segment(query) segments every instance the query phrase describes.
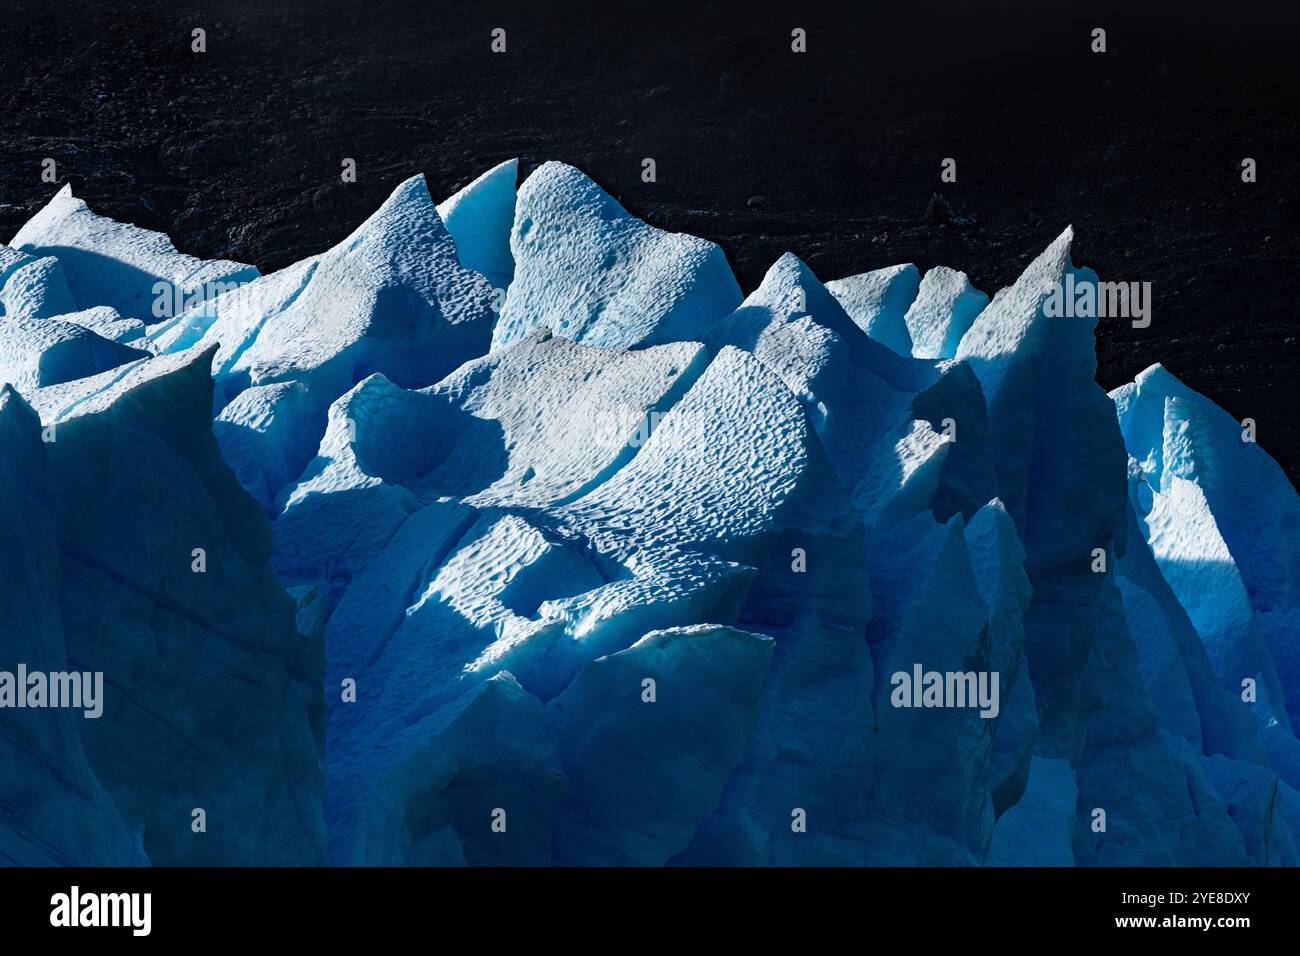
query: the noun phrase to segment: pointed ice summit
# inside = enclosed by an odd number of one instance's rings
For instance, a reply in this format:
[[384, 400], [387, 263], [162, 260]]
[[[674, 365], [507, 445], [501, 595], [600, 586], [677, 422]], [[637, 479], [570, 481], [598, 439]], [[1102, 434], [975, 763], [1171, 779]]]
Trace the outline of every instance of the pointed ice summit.
[[177, 251], [165, 235], [95, 214], [84, 201], [74, 196], [70, 185], [64, 187], [11, 239], [10, 246], [34, 256], [54, 257], [59, 263], [78, 308], [109, 305], [124, 315], [145, 319], [159, 316], [155, 310], [160, 285], [185, 291], [185, 295], [206, 298], [215, 290], [247, 281], [257, 276], [255, 267], [224, 260], [204, 261]]
[[459, 261], [465, 267], [483, 274], [495, 288], [504, 291], [510, 284], [515, 268], [509, 244], [510, 235], [514, 221], [518, 164], [517, 159], [509, 159], [488, 170], [450, 197], [437, 205], [438, 214], [455, 241]]
[[[111, 687], [98, 722], [0, 710], [0, 856], [15, 862], [615, 865], [1293, 865], [1300, 861], [1300, 665], [1296, 491], [1246, 427], [1157, 365], [1109, 396], [1095, 383], [1095, 322], [1045, 308], [1051, 289], [1100, 281], [1073, 261], [1068, 227], [992, 301], [957, 270], [876, 263], [826, 284], [788, 253], [744, 296], [718, 245], [642, 223], [575, 167], [545, 162], [520, 183], [514, 160], [494, 166], [438, 205], [416, 175], [336, 247], [267, 276], [182, 255], [162, 236], [95, 216], [65, 190], [0, 252], [1, 524], [24, 551], [1, 547], [0, 657], [50, 669], [98, 667]], [[161, 321], [140, 303], [152, 279], [238, 278]], [[196, 803], [224, 825], [195, 852], [188, 827]]]
[[162, 354], [197, 346], [218, 345], [213, 371], [217, 381], [217, 436], [242, 483], [271, 511], [279, 491], [306, 466], [325, 428], [328, 404], [367, 375], [378, 371], [404, 387], [427, 385], [486, 350], [491, 333], [493, 290], [487, 279], [459, 263], [455, 243], [439, 216], [421, 175], [403, 182], [376, 213], [341, 243], [319, 256], [252, 282], [192, 308], [150, 336]]
[[710, 323], [739, 304], [741, 294], [720, 247], [696, 237], [657, 229], [629, 215], [618, 202], [577, 169], [552, 161], [535, 170], [519, 189], [510, 241], [516, 271], [492, 338], [494, 350], [512, 344], [540, 325], [587, 345], [628, 348], [679, 340], [698, 340], [706, 334]]

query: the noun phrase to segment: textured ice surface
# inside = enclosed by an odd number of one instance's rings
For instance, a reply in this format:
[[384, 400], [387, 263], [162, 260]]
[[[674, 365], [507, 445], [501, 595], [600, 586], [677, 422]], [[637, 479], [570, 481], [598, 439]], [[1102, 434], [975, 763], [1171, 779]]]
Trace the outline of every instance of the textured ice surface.
[[[15, 385], [0, 392], [0, 530], [23, 547], [0, 550], [0, 670], [10, 663], [103, 668], [111, 686], [102, 720], [0, 711], [0, 860], [26, 862], [328, 862], [340, 864], [1296, 865], [1300, 814], [1297, 493], [1234, 419], [1156, 366], [1108, 397], [1095, 383], [1094, 320], [1046, 315], [1042, 303], [1054, 283], [1098, 281], [1071, 261], [1068, 229], [991, 301], [955, 269], [894, 266], [824, 284], [790, 253], [743, 299], [718, 246], [640, 223], [575, 168], [547, 162], [515, 189], [516, 162], [497, 165], [437, 207], [417, 176], [337, 247], [156, 322], [127, 298], [183, 259], [163, 237], [96, 217], [64, 192], [20, 234], [36, 255], [0, 246], [0, 369]], [[900, 706], [895, 681], [917, 670], [997, 679], [990, 700]], [[189, 828], [196, 805], [224, 824], [197, 845]]]
[[911, 353], [915, 358], [938, 359], [953, 358], [963, 336], [989, 301], [985, 294], [973, 288], [964, 273], [940, 266], [926, 272], [904, 317], [911, 343]]
[[84, 201], [73, 196], [70, 184], [62, 188], [13, 238], [9, 245], [35, 256], [56, 257], [78, 309], [109, 305], [124, 315], [154, 322], [159, 316], [155, 311], [162, 283], [173, 303], [179, 288], [182, 297], [208, 298], [216, 290], [256, 278], [257, 270], [252, 266], [224, 260], [201, 260], [177, 251], [165, 235], [94, 214]]
[[0, 318], [0, 384], [11, 384], [23, 394], [32, 394], [36, 389], [88, 377], [149, 355], [145, 352], [100, 336], [84, 326], [50, 319]]
[[50, 256], [39, 258], [0, 244], [0, 318], [43, 318], [77, 309], [58, 260]]
[[661, 231], [629, 215], [617, 201], [575, 168], [550, 161], [533, 172], [519, 188], [510, 240], [516, 271], [492, 338], [494, 350], [518, 341], [539, 325], [584, 344], [628, 348], [677, 340], [699, 340], [715, 321], [733, 309], [742, 296], [720, 247], [690, 235]]
[[872, 338], [901, 355], [911, 355], [913, 346], [905, 314], [918, 295], [921, 276], [916, 267], [910, 263], [876, 270], [835, 280], [827, 284], [828, 290], [838, 299], [855, 323]]
[[114, 308], [107, 306], [98, 306], [55, 316], [61, 321], [82, 326], [108, 339], [130, 345], [137, 348], [149, 349], [151, 345], [145, 340], [146, 326], [142, 320], [122, 317]]
[[[920, 509], [933, 507], [940, 518], [959, 510], [970, 515], [996, 494], [988, 431], [979, 386], [969, 368], [962, 364], [912, 361], [894, 354], [858, 328], [836, 299], [796, 257], [787, 253], [770, 269], [759, 288], [713, 330], [706, 341], [715, 348], [728, 344], [751, 352], [775, 372], [802, 403], [840, 481], [869, 525], [889, 524]], [[959, 446], [945, 430], [945, 422], [961, 422]]]
[[[421, 175], [403, 182], [376, 213], [334, 249], [192, 308], [153, 333], [154, 346], [163, 354], [200, 345], [219, 345], [214, 366], [221, 423], [217, 436], [239, 479], [271, 513], [280, 490], [306, 467], [325, 428], [329, 404], [370, 373], [381, 373], [404, 388], [430, 385], [468, 359], [486, 352], [491, 332], [493, 292], [489, 280], [459, 264], [455, 243], [439, 217]], [[256, 398], [236, 403], [236, 396], [250, 387], [263, 389]]]
[[702, 347], [684, 342], [630, 353], [588, 348], [537, 333], [513, 348], [469, 363], [433, 389], [408, 392], [377, 375], [367, 379], [334, 404], [318, 455], [287, 495], [283, 513], [277, 522], [277, 566], [286, 580], [320, 583], [333, 595], [424, 499], [453, 494], [484, 505], [539, 507], [571, 500], [631, 459], [640, 431], [685, 390], [705, 366]]

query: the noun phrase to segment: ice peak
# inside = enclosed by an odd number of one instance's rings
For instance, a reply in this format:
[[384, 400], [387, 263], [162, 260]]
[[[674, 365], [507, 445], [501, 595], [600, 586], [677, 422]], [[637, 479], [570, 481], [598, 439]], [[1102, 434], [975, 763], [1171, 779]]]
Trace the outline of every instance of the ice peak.
[[1157, 362], [1149, 366], [1137, 375], [1135, 381], [1139, 386], [1156, 385], [1182, 385], [1181, 381], [1166, 367], [1161, 363]]
[[488, 170], [436, 207], [437, 211], [454, 239], [461, 264], [486, 276], [496, 289], [506, 289], [513, 275], [514, 263], [509, 247], [510, 235], [514, 220], [518, 159], [509, 159]]
[[904, 263], [846, 277], [827, 283], [826, 288], [835, 296], [856, 325], [870, 337], [900, 355], [910, 357], [912, 350], [911, 337], [905, 321], [905, 314], [916, 297], [921, 280], [920, 272], [914, 264]]
[[630, 348], [671, 341], [700, 340], [716, 322], [740, 304], [741, 292], [719, 246], [696, 237], [657, 229], [630, 215], [614, 198], [576, 168], [552, 160], [536, 169], [519, 188], [509, 246], [515, 262], [514, 277], [493, 334], [494, 351], [517, 341], [538, 325], [546, 325], [559, 335], [590, 345]]

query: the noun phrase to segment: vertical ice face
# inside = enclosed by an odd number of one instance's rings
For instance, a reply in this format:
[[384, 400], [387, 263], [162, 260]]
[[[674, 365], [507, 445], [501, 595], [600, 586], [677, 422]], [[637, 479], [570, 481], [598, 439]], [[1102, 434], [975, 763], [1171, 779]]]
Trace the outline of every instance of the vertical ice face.
[[[1240, 689], [1243, 678], [1257, 679], [1267, 687], [1271, 703], [1275, 708], [1280, 701], [1281, 690], [1270, 655], [1259, 634], [1248, 593], [1199, 485], [1175, 475], [1167, 481], [1167, 492], [1152, 496], [1151, 509], [1142, 517], [1153, 553], [1200, 636], [1216, 671], [1228, 689]], [[1274, 715], [1289, 724], [1284, 712]]]
[[[325, 838], [321, 808], [322, 650], [294, 627], [295, 605], [272, 574], [270, 525], [227, 468], [211, 435], [210, 351], [140, 361], [92, 378], [39, 390], [32, 399], [45, 417], [44, 442], [31, 422], [29, 443], [49, 460], [43, 488], [61, 583], [50, 609], [52, 637], [60, 621], [67, 662], [79, 670], [104, 673], [103, 716], [76, 722], [89, 766], [131, 830], [143, 832], [143, 851], [154, 864], [317, 863], [323, 859]], [[79, 861], [98, 859], [100, 851], [84, 845]], [[207, 832], [197, 832], [195, 810], [203, 811]]]
[[[1149, 692], [1142, 679], [1136, 647], [1126, 625], [1122, 600], [1112, 577], [1103, 586], [1095, 648], [1084, 665], [1082, 692], [1097, 697], [1098, 705], [1088, 714], [1086, 735], [1074, 769], [1080, 797], [1074, 856], [1078, 865], [1178, 865], [1237, 865], [1248, 861], [1243, 834], [1228, 813], [1229, 801], [1219, 798], [1203, 774], [1198, 755], [1181, 741], [1161, 732]], [[1104, 813], [1105, 829], [1098, 829], [1098, 809]], [[1032, 670], [1034, 649], [1028, 654]]]
[[[1291, 841], [1275, 831], [1277, 821], [1285, 821], [1294, 835], [1300, 828], [1300, 744], [1293, 734], [1296, 714], [1294, 622], [1297, 613], [1296, 582], [1300, 566], [1292, 530], [1300, 523], [1300, 502], [1278, 466], [1251, 440], [1247, 429], [1157, 364], [1112, 394], [1131, 459], [1131, 493], [1136, 531], [1146, 540], [1163, 585], [1170, 591], [1198, 641], [1198, 650], [1227, 703], [1202, 690], [1197, 703], [1210, 699], [1231, 720], [1207, 718], [1202, 723], [1216, 738], [1206, 741], [1206, 775], [1228, 802], [1253, 860], [1285, 861]], [[1247, 708], [1254, 714], [1243, 728], [1240, 712]], [[1265, 760], [1272, 773], [1259, 769]]]
[[543, 325], [558, 335], [589, 345], [630, 348], [673, 341], [700, 340], [717, 320], [738, 306], [742, 296], [720, 247], [701, 238], [659, 230], [629, 215], [619, 203], [574, 167], [549, 161], [533, 172], [519, 188], [510, 245], [515, 263], [514, 278], [493, 334], [492, 347], [498, 349], [524, 338], [532, 329]]
[[[551, 863], [554, 820], [568, 784], [556, 751], [555, 735], [540, 702], [504, 672], [472, 687], [450, 704], [409, 724], [398, 721], [384, 726], [382, 739], [370, 738], [370, 747], [359, 737], [333, 743], [343, 758], [333, 763], [327, 781], [336, 798], [329, 804], [330, 862], [342, 865], [545, 865]], [[369, 692], [363, 683], [357, 693]]]
[[501, 292], [507, 289], [513, 276], [514, 264], [509, 243], [514, 220], [518, 160], [510, 159], [490, 169], [437, 206], [437, 212], [455, 241], [459, 261], [464, 267], [481, 273]]
[[866, 797], [870, 806], [866, 862], [880, 863], [893, 858], [911, 864], [972, 864], [982, 859], [993, 826], [990, 769], [998, 715], [981, 716], [981, 709], [973, 706], [924, 709], [896, 706], [894, 674], [912, 675], [916, 668], [941, 672], [999, 673], [998, 691], [1015, 676], [1008, 665], [1019, 657], [1019, 636], [1009, 632], [989, 634], [989, 611], [976, 582], [963, 520], [959, 515], [940, 525], [929, 513], [919, 513], [870, 538], [873, 615], [866, 632], [876, 670], [876, 726], [870, 742], [876, 778]]
[[[1075, 857], [1079, 862], [1168, 863], [1177, 860], [1244, 859], [1242, 837], [1192, 762], [1162, 736], [1124, 617], [1123, 601], [1114, 580], [1114, 564], [1124, 553], [1128, 530], [1126, 458], [1111, 403], [1094, 383], [1093, 319], [1047, 315], [1043, 298], [1071, 274], [1077, 283], [1095, 281], [1091, 274], [1074, 268], [1069, 261], [1069, 229], [976, 318], [956, 354], [970, 363], [987, 397], [1000, 492], [1022, 536], [1033, 596], [1025, 617], [1026, 657], [1039, 713], [1035, 755], [1072, 764], [1078, 789], [1080, 817], [1075, 833]], [[1095, 809], [1106, 813], [1107, 830], [1093, 828]], [[1158, 821], [1176, 818], [1184, 824], [1156, 832]]]
[[1000, 500], [994, 499], [976, 513], [964, 529], [971, 570], [988, 616], [988, 663], [990, 671], [1000, 674], [1000, 711], [992, 730], [993, 738], [988, 771], [988, 791], [995, 817], [1019, 800], [1027, 784], [1038, 726], [1033, 689], [1025, 656], [1023, 619], [1033, 593], [1023, 566], [1025, 553], [1013, 524]]
[[1130, 500], [1128, 548], [1117, 566], [1117, 583], [1122, 597], [1125, 619], [1138, 653], [1139, 667], [1165, 737], [1215, 792], [1241, 831], [1249, 857], [1262, 865], [1282, 861], [1291, 842], [1291, 829], [1297, 824], [1291, 796], [1299, 767], [1285, 760], [1297, 752], [1293, 737], [1273, 737], [1273, 750], [1281, 759], [1272, 761], [1256, 729], [1257, 719], [1233, 688], [1223, 688], [1202, 638], [1160, 568], [1144, 537], [1145, 529], [1134, 510], [1150, 492], [1138, 464], [1130, 458]]
[[1024, 794], [998, 821], [985, 862], [993, 866], [1069, 866], [1074, 864], [1074, 843], [1076, 838], [1078, 789], [1069, 762], [1064, 759], [1051, 759], [1035, 756], [1031, 762]]
[[201, 260], [177, 251], [167, 236], [95, 214], [66, 185], [14, 237], [9, 245], [35, 256], [54, 256], [59, 262], [77, 308], [111, 306], [124, 315], [152, 322], [162, 317], [154, 308], [160, 301], [171, 304], [165, 313], [174, 315], [178, 289], [183, 299], [207, 299], [227, 288], [251, 280], [259, 274], [253, 266], [222, 260]]
[[[26, 866], [87, 864], [105, 866], [136, 865], [149, 862], [141, 850], [139, 826], [130, 827], [88, 763], [82, 741], [83, 711], [20, 709], [0, 708], [0, 864]], [[80, 665], [69, 665], [59, 598], [62, 574], [60, 549], [54, 521], [48, 461], [38, 416], [10, 386], [0, 387], [0, 534], [5, 542], [22, 542], [21, 549], [9, 546], [0, 550], [0, 668], [12, 674], [20, 662], [35, 672], [68, 672]]]
[[1046, 316], [1041, 305], [1050, 287], [1074, 270], [1068, 258], [1073, 231], [1067, 230], [1029, 266], [1013, 286], [984, 310], [963, 338], [956, 357], [968, 362], [979, 380], [988, 406], [999, 492], [1024, 541], [1034, 598], [1026, 617], [1027, 652], [1036, 692], [1040, 723], [1038, 752], [1051, 758], [1072, 754], [1085, 734], [1088, 703], [1083, 667], [1095, 648], [1100, 621], [1104, 575], [1091, 571], [1096, 547], [1112, 555], [1123, 550], [1126, 499], [1125, 456], [1110, 402], [1093, 380], [1095, 368], [1092, 334], [1095, 319]]
[[[1150, 530], [1153, 550], [1181, 600], [1196, 611], [1192, 616], [1203, 636], [1237, 634], [1235, 640], [1251, 642], [1252, 628], [1266, 647], [1279, 681], [1271, 687], [1283, 721], [1295, 726], [1300, 722], [1300, 649], [1294, 636], [1300, 632], [1300, 502], [1282, 470], [1247, 433], [1243, 424], [1189, 388], [1157, 364], [1113, 393], [1127, 448], [1140, 467], [1149, 491], [1137, 504], [1140, 516], [1150, 522], [1149, 511], [1165, 530], [1158, 542]], [[1239, 690], [1241, 679], [1252, 674], [1234, 672], [1220, 674], [1226, 684]], [[1262, 662], [1248, 666], [1246, 670], [1267, 671]]]
[[[762, 685], [772, 659], [774, 640], [727, 627], [706, 625], [651, 632], [627, 649], [592, 661], [547, 707], [569, 781], [569, 792], [556, 817], [554, 862], [570, 865], [661, 865], [685, 849], [701, 822], [716, 808], [724, 787], [739, 763], [757, 715]], [[702, 708], [699, 695], [707, 687], [710, 705]]]

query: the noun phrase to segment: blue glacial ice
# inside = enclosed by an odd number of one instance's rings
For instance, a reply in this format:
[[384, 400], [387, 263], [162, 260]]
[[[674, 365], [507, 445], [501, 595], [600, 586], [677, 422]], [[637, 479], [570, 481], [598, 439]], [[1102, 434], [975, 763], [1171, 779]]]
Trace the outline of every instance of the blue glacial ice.
[[510, 247], [510, 234], [514, 223], [518, 161], [511, 158], [489, 169], [436, 207], [439, 216], [454, 239], [459, 262], [466, 268], [479, 272], [489, 279], [495, 289], [506, 290], [510, 285], [514, 270], [514, 262]]
[[835, 280], [827, 284], [827, 289], [838, 299], [852, 319], [869, 337], [902, 355], [912, 355], [913, 344], [906, 314], [918, 295], [922, 277], [915, 265], [909, 263], [880, 269]]
[[927, 271], [921, 280], [915, 297], [904, 316], [914, 358], [953, 359], [964, 335], [988, 303], [988, 296], [973, 287], [964, 273], [940, 265]]
[[[215, 344], [216, 411], [221, 413], [218, 438], [240, 481], [273, 514], [278, 494], [309, 463], [325, 429], [329, 404], [366, 376], [378, 372], [404, 387], [429, 386], [467, 360], [486, 352], [491, 333], [493, 290], [487, 278], [460, 265], [454, 240], [441, 220], [421, 175], [403, 182], [378, 211], [341, 243], [320, 255], [197, 304], [150, 334], [159, 353]], [[236, 399], [253, 387], [263, 391], [242, 403]]]
[[[30, 406], [9, 386], [4, 401], [6, 453], [5, 506], [24, 507], [27, 572], [5, 576], [4, 669], [45, 661], [105, 675], [103, 713], [97, 720], [74, 715], [63, 727], [36, 719], [27, 711], [0, 710], [0, 752], [16, 746], [65, 782], [36, 791], [26, 777], [5, 775], [5, 820], [17, 819], [18, 839], [2, 841], [23, 862], [208, 864], [320, 862], [325, 854], [319, 753], [324, 714], [320, 699], [321, 646], [294, 628], [294, 604], [270, 571], [271, 539], [264, 516], [234, 479], [211, 434], [210, 351], [144, 359], [90, 377], [33, 390]], [[201, 837], [193, 830], [197, 809], [210, 824]], [[37, 734], [54, 739], [32, 751]], [[76, 827], [71, 847], [61, 831]], [[29, 579], [45, 574], [55, 585]], [[38, 610], [43, 621], [24, 621]]]
[[[23, 548], [0, 548], [0, 666], [104, 671], [104, 716], [0, 709], [0, 861], [26, 863], [238, 863], [618, 865], [1294, 865], [1300, 861], [1300, 650], [1300, 498], [1247, 428], [1157, 365], [1108, 396], [1095, 382], [1095, 320], [1048, 315], [1043, 301], [1055, 283], [1100, 281], [1073, 262], [1068, 228], [991, 300], [956, 269], [893, 265], [825, 283], [788, 253], [744, 296], [718, 245], [642, 223], [576, 168], [552, 161], [526, 175], [509, 159], [438, 204], [417, 175], [339, 245], [272, 274], [181, 254], [165, 236], [97, 216], [64, 188], [0, 254], [0, 527]], [[158, 284], [201, 289], [160, 314]]]

